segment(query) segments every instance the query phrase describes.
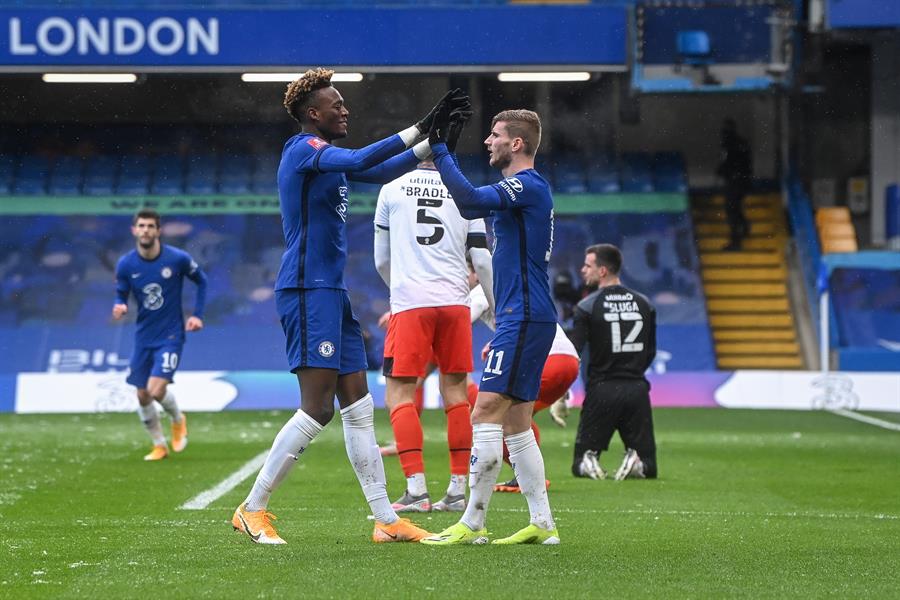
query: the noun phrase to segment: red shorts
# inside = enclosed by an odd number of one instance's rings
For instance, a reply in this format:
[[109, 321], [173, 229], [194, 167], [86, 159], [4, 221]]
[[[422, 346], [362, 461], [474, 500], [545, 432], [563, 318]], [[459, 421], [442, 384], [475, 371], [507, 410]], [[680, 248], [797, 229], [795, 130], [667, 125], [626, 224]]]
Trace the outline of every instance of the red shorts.
[[471, 322], [469, 306], [454, 306], [426, 307], [404, 311], [391, 316], [385, 343], [383, 372], [384, 376], [403, 377], [425, 377], [426, 365], [430, 362], [435, 362], [442, 373], [467, 373], [473, 371]]
[[543, 369], [538, 397], [533, 408], [533, 414], [548, 407], [565, 394], [577, 378], [579, 370], [579, 360], [574, 356], [563, 354], [553, 354], [548, 357]]

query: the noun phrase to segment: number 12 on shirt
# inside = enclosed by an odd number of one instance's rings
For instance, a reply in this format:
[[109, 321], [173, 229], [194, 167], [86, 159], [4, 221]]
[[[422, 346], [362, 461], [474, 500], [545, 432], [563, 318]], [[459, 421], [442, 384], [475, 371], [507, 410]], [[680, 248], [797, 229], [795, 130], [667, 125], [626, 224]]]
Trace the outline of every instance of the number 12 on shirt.
[[[640, 312], [624, 312], [622, 313], [605, 313], [604, 318], [610, 325], [612, 353], [620, 353], [639, 352], [643, 350], [644, 345], [642, 342], [634, 343], [643, 328], [643, 321]], [[633, 323], [632, 327], [623, 342], [622, 337], [622, 321]]]

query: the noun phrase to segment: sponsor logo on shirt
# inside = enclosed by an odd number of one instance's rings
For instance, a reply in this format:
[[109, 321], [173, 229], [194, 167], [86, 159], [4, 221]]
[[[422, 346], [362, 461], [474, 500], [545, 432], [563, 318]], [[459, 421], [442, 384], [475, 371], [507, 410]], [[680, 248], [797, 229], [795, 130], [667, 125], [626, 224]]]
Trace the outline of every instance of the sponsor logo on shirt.
[[341, 186], [337, 189], [341, 198], [341, 202], [334, 208], [342, 220], [346, 223], [349, 200], [348, 199], [348, 188], [345, 186]]
[[516, 178], [507, 178], [499, 182], [500, 187], [508, 194], [512, 202], [517, 202], [517, 192], [521, 193], [524, 189], [522, 183]]
[[149, 310], [158, 310], [164, 305], [164, 299], [162, 293], [162, 287], [156, 283], [152, 283], [143, 287], [142, 290], [145, 296], [142, 303], [144, 307]]
[[320, 138], [312, 137], [307, 140], [307, 143], [315, 149], [319, 150], [329, 145], [329, 144]]

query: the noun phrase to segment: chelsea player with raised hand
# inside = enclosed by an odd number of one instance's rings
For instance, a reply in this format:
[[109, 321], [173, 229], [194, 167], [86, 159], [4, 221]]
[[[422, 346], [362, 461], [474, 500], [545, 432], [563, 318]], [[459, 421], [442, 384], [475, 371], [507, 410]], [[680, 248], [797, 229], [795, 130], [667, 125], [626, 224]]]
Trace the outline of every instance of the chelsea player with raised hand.
[[[187, 431], [186, 420], [168, 386], [173, 380], [182, 355], [185, 333], [202, 329], [203, 325], [202, 317], [206, 294], [207, 278], [194, 260], [186, 252], [160, 243], [160, 215], [152, 210], [141, 210], [133, 219], [131, 230], [136, 240], [136, 249], [121, 257], [116, 267], [117, 299], [112, 311], [113, 320], [120, 320], [128, 311], [128, 295], [133, 294], [138, 304], [138, 311], [135, 341], [127, 382], [137, 387], [140, 417], [154, 444], [152, 451], [143, 458], [148, 461], [162, 460], [168, 456], [168, 448], [154, 401], [159, 403], [172, 419], [172, 449], [179, 453], [187, 446]], [[193, 314], [185, 323], [182, 312], [182, 289], [185, 276], [198, 286]]]
[[319, 432], [334, 416], [334, 396], [340, 404], [346, 450], [375, 520], [374, 542], [418, 541], [429, 533], [397, 515], [388, 499], [383, 465], [374, 434], [374, 405], [365, 380], [367, 364], [360, 324], [351, 310], [343, 273], [347, 255], [346, 220], [348, 205], [348, 179], [384, 184], [411, 170], [431, 152], [427, 140], [406, 150], [430, 130], [436, 109], [444, 104], [467, 111], [470, 101], [457, 90], [450, 91], [423, 120], [394, 135], [357, 150], [336, 148], [331, 142], [347, 136], [349, 112], [340, 93], [330, 84], [333, 71], [321, 68], [308, 71], [288, 86], [283, 105], [300, 126], [302, 131], [286, 141], [277, 176], [286, 249], [276, 281], [276, 306], [285, 335], [290, 370], [297, 375], [300, 391], [300, 408], [279, 432], [246, 500], [234, 511], [232, 527], [248, 534], [255, 543], [285, 544], [272, 525], [268, 505], [270, 496]]
[[503, 179], [492, 185], [475, 188], [460, 171], [445, 142], [452, 123], [452, 107], [446, 103], [437, 111], [429, 137], [436, 165], [463, 218], [476, 219], [494, 215], [493, 285], [496, 303], [496, 331], [486, 355], [481, 382], [473, 414], [473, 444], [469, 478], [470, 500], [460, 521], [439, 534], [425, 538], [422, 543], [437, 545], [486, 543], [485, 515], [502, 463], [504, 439], [520, 489], [529, 506], [530, 524], [509, 537], [493, 540], [494, 544], [558, 544], [560, 540], [551, 512], [546, 486], [543, 459], [531, 428], [533, 402], [537, 399], [543, 370], [557, 330], [556, 310], [549, 292], [548, 265], [553, 243], [553, 201], [548, 182], [534, 169], [535, 156], [541, 137], [540, 117], [531, 110], [507, 110], [495, 115], [485, 144], [490, 156], [490, 165], [501, 171]]

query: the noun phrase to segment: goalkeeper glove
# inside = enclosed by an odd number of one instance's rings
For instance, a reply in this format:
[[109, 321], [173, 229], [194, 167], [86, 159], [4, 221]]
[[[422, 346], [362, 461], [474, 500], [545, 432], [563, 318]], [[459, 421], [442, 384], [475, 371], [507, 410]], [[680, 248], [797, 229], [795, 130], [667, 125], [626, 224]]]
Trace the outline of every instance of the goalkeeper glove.
[[450, 122], [447, 135], [447, 146], [450, 153], [455, 152], [458, 140], [465, 125], [471, 117], [473, 113], [470, 104], [468, 107], [458, 108], [452, 111], [450, 115]]
[[424, 118], [417, 122], [415, 126], [421, 135], [430, 133], [435, 116], [442, 105], [445, 104], [449, 105], [450, 110], [468, 105], [470, 104], [468, 96], [460, 88], [456, 88], [447, 92], [442, 98], [431, 110]]

